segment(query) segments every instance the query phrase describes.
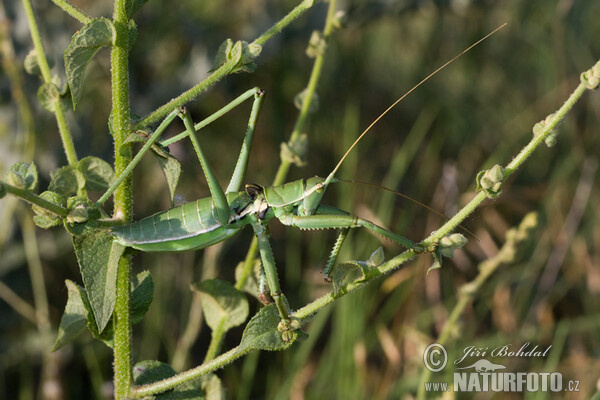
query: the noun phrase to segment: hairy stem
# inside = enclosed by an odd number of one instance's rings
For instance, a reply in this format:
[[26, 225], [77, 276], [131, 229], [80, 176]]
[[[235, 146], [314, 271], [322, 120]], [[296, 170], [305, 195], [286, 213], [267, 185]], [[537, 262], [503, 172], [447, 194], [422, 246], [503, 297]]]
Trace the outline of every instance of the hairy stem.
[[[513, 262], [518, 247], [530, 236], [529, 231], [535, 227], [537, 223], [537, 215], [533, 212], [524, 217], [518, 229], [512, 229], [506, 236], [506, 241], [498, 253], [492, 258], [481, 263], [478, 268], [479, 273], [475, 279], [465, 284], [459, 289], [458, 300], [445, 323], [440, 333], [436, 342], [441, 345], [445, 345], [451, 333], [457, 331], [457, 323], [466, 306], [474, 300], [477, 293], [490, 276], [502, 265], [508, 263]], [[426, 398], [425, 382], [428, 382], [431, 376], [431, 371], [427, 368], [423, 368], [417, 394], [417, 399], [421, 400]]]
[[287, 26], [315, 4], [319, 1], [317, 0], [304, 0], [282, 19], [257, 38], [253, 43], [262, 45], [285, 28]]
[[[131, 144], [124, 144], [130, 130], [129, 81], [128, 72], [129, 58], [129, 42], [128, 17], [126, 12], [127, 0], [115, 0], [114, 5], [113, 21], [116, 34], [115, 42], [111, 49], [112, 111], [114, 132], [115, 170], [117, 176], [122, 175], [132, 160]], [[132, 384], [130, 298], [130, 282], [131, 258], [123, 255], [119, 262], [119, 267], [117, 279], [116, 302], [113, 316], [114, 320], [114, 395], [117, 400], [128, 397]], [[114, 217], [127, 222], [132, 221], [132, 194], [131, 177], [127, 176], [119, 187], [114, 191]]]
[[83, 24], [87, 24], [91, 22], [92, 18], [87, 15], [87, 14], [67, 0], [52, 0], [55, 5], [56, 5]]
[[[157, 122], [174, 109], [184, 105], [194, 99], [203, 92], [229, 74], [233, 65], [236, 61], [232, 60], [225, 63], [204, 80], [172, 100], [157, 109], [153, 112], [143, 117], [135, 123], [134, 130], [143, 128]], [[313, 6], [317, 2], [314, 0], [305, 0], [295, 8], [286, 16], [271, 28], [256, 39], [253, 43], [263, 45], [271, 38]]]
[[[34, 13], [30, 0], [22, 0], [23, 5], [25, 10], [30, 29], [30, 31], [43, 81], [47, 84], [52, 83], [52, 77], [41, 39]], [[55, 100], [54, 112], [66, 157], [69, 165], [75, 165], [78, 160], [71, 133], [68, 127], [62, 106], [59, 99]]]
[[[531, 140], [504, 169], [504, 181], [515, 172], [518, 167], [522, 165], [525, 161], [552, 132], [557, 125], [585, 92], [586, 88], [584, 84], [580, 83], [574, 91], [554, 115], [554, 116], [539, 134], [533, 137]], [[423, 244], [427, 247], [450, 233], [476, 209], [487, 197], [486, 193], [481, 191], [452, 218], [423, 242]]]
[[[296, 141], [303, 131], [308, 117], [310, 108], [315, 96], [318, 83], [321, 76], [325, 58], [326, 50], [323, 50], [315, 59], [309, 80], [306, 88], [306, 92], [304, 100], [293, 130], [290, 136], [289, 142]], [[330, 0], [323, 35], [326, 45], [333, 30], [333, 22], [336, 4], [336, 0]], [[291, 160], [282, 159], [274, 180], [273, 185], [278, 185], [284, 183], [291, 163]]]
[[37, 206], [51, 212], [56, 215], [65, 218], [69, 212], [66, 208], [48, 201], [41, 197], [25, 189], [18, 188], [1, 181], [0, 180], [0, 185], [9, 193], [26, 201], [33, 205]]
[[226, 331], [224, 328], [226, 321], [226, 317], [221, 319], [221, 320], [218, 326], [212, 332], [211, 341], [209, 347], [205, 356], [204, 363], [206, 363], [214, 359], [218, 355], [221, 344]]
[[147, 385], [139, 386], [133, 389], [131, 396], [133, 398], [139, 398], [163, 392], [207, 374], [216, 370], [247, 354], [250, 350], [240, 350], [238, 346], [202, 365], [158, 382], [152, 383]]

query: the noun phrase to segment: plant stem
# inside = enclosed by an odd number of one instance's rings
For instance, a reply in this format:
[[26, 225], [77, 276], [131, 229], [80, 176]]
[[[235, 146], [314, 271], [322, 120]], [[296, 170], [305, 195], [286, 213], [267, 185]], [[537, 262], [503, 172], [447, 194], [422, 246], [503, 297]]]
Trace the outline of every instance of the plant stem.
[[[483, 262], [478, 267], [479, 273], [475, 279], [461, 286], [458, 292], [458, 300], [451, 312], [442, 329], [436, 342], [441, 345], [445, 345], [452, 332], [456, 332], [458, 320], [467, 305], [474, 300], [476, 294], [491, 275], [503, 264], [514, 262], [516, 252], [521, 244], [530, 237], [529, 231], [533, 229], [537, 223], [537, 216], [534, 212], [525, 216], [517, 229], [511, 229], [513, 234], [506, 234], [506, 241], [500, 250], [494, 257]], [[421, 400], [426, 398], [425, 383], [429, 381], [432, 372], [427, 368], [423, 368], [417, 394], [417, 399]]]
[[[179, 107], [194, 99], [199, 95], [224, 77], [228, 75], [235, 61], [232, 60], [225, 63], [204, 80], [198, 84], [139, 120], [134, 125], [133, 129], [135, 130], [143, 128], [157, 122], [174, 109]], [[300, 16], [317, 2], [317, 0], [305, 0], [295, 8], [281, 20], [271, 28], [256, 39], [253, 43], [263, 45], [276, 34]]]
[[6, 192], [18, 197], [25, 201], [42, 208], [55, 214], [63, 218], [67, 216], [68, 212], [66, 208], [48, 201], [35, 194], [30, 191], [13, 186], [1, 181], [0, 180], [0, 185], [2, 185], [6, 191]]
[[[132, 159], [131, 144], [124, 144], [130, 130], [129, 82], [128, 71], [129, 34], [128, 25], [129, 19], [126, 12], [127, 0], [115, 0], [114, 5], [113, 21], [116, 35], [115, 42], [111, 49], [112, 110], [114, 133], [115, 171], [118, 177], [123, 173]], [[131, 258], [123, 255], [119, 262], [119, 267], [117, 279], [116, 302], [113, 315], [114, 321], [114, 395], [117, 400], [127, 397], [130, 393], [132, 382], [131, 347], [130, 290], [130, 280]], [[131, 177], [127, 176], [114, 193], [114, 217], [127, 222], [132, 221], [132, 194]]]
[[224, 328], [226, 321], [226, 317], [221, 319], [221, 320], [218, 326], [212, 332], [211, 341], [209, 347], [205, 356], [204, 363], [206, 363], [212, 360], [217, 356], [224, 336], [226, 332]]
[[52, 0], [54, 4], [62, 9], [70, 15], [85, 25], [91, 22], [92, 18], [87, 15], [87, 14], [67, 0]]
[[35, 308], [23, 299], [8, 286], [1, 281], [0, 282], [0, 298], [24, 318], [35, 324], [37, 323], [37, 314]]
[[158, 382], [136, 387], [132, 390], [131, 398], [139, 398], [163, 392], [190, 381], [221, 368], [246, 354], [251, 351], [250, 349], [240, 350], [238, 346], [202, 365]]
[[31, 281], [35, 307], [36, 311], [36, 324], [41, 334], [49, 334], [51, 329], [49, 317], [49, 311], [48, 300], [43, 271], [34, 224], [30, 214], [22, 206], [19, 215], [19, 220], [23, 234], [25, 249], [25, 253]]
[[282, 30], [288, 25], [319, 1], [317, 0], [304, 0], [282, 19], [257, 38], [253, 43], [262, 45]]
[[[293, 142], [298, 139], [299, 135], [302, 133], [309, 114], [309, 110], [314, 99], [319, 79], [320, 79], [324, 62], [326, 52], [325, 50], [316, 57], [313, 66], [306, 89], [306, 94], [302, 106], [291, 135], [289, 142]], [[336, 0], [330, 0], [323, 35], [326, 45], [333, 30], [333, 19], [335, 12]], [[290, 160], [282, 159], [274, 180], [273, 185], [279, 185], [284, 183], [291, 163]]]
[[133, 130], [141, 129], [158, 121], [173, 110], [180, 107], [196, 98], [199, 95], [224, 77], [228, 75], [235, 61], [227, 61], [204, 80], [154, 111], [141, 119], [135, 123]]
[[[554, 115], [554, 116], [539, 134], [534, 137], [504, 169], [504, 181], [516, 171], [516, 170], [551, 133], [556, 126], [565, 116], [568, 112], [585, 92], [586, 88], [584, 84], [580, 83], [574, 91]], [[436, 241], [439, 240], [451, 232], [475, 210], [487, 197], [485, 192], [481, 191], [451, 219], [429, 237], [422, 242], [427, 247]]]
[[[32, 6], [30, 0], [22, 0], [25, 11], [30, 28], [30, 31], [43, 81], [47, 84], [52, 82], [52, 77], [43, 46]], [[59, 99], [55, 100], [54, 112], [58, 126], [64, 151], [69, 165], [76, 165], [78, 160], [71, 133], [68, 127], [62, 106]]]

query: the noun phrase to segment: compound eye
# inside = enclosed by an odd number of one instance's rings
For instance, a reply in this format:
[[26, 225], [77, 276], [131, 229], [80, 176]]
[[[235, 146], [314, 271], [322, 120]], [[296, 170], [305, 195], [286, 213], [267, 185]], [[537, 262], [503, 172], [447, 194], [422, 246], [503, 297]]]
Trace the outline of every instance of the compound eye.
[[256, 184], [246, 184], [245, 186], [245, 190], [248, 196], [253, 200], [255, 200], [258, 195], [263, 193], [263, 188], [260, 186]]

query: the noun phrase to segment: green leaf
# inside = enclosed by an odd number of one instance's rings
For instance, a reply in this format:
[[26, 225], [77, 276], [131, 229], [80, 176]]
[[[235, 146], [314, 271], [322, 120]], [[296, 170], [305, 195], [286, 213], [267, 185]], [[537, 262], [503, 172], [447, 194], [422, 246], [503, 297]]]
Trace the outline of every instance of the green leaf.
[[95, 191], [104, 191], [115, 181], [115, 174], [111, 166], [105, 161], [99, 158], [91, 156], [89, 156], [82, 159], [78, 162], [77, 168], [82, 174], [85, 180], [85, 186], [88, 190]]
[[360, 279], [364, 279], [365, 277], [363, 270], [359, 264], [358, 266], [358, 262], [349, 262], [337, 265], [333, 270], [332, 278], [333, 286], [333, 292], [335, 296], [345, 293], [344, 287], [348, 284], [356, 281]]
[[442, 255], [440, 250], [436, 249], [433, 253], [434, 261], [430, 267], [428, 269], [426, 274], [429, 274], [431, 271], [442, 268]]
[[168, 364], [154, 360], [145, 360], [137, 363], [133, 368], [133, 377], [135, 385], [143, 385], [159, 381], [176, 375], [176, 371]]
[[78, 31], [72, 36], [70, 45], [66, 50], [64, 55], [65, 63], [65, 71], [71, 92], [73, 105], [73, 109], [76, 109], [77, 104], [81, 98], [83, 85], [83, 78], [87, 65], [95, 55], [101, 48], [112, 44], [115, 36], [115, 30], [110, 20], [106, 18], [98, 18], [93, 20]]
[[370, 268], [372, 268], [376, 267], [380, 265], [385, 261], [385, 257], [384, 252], [382, 247], [380, 247], [374, 251], [366, 262], [366, 266]]
[[115, 242], [111, 234], [106, 230], [97, 230], [90, 233], [73, 236], [73, 242], [83, 281], [99, 332], [102, 332], [110, 320], [115, 303], [116, 295], [116, 283], [119, 258], [124, 251], [124, 247]]
[[281, 320], [276, 307], [273, 303], [264, 307], [250, 320], [245, 329], [239, 346], [237, 351], [246, 351], [252, 349], [273, 351], [286, 349], [292, 344], [297, 336], [297, 332], [294, 332], [294, 339], [286, 343], [282, 338], [281, 332], [277, 329]]
[[102, 217], [105, 216], [99, 208], [87, 198], [82, 196], [74, 196], [67, 199], [67, 205], [68, 213], [64, 221], [64, 225], [68, 232], [74, 235], [82, 235], [85, 233], [90, 233], [97, 232], [97, 220]]
[[149, 134], [145, 132], [141, 131], [136, 131], [138, 132], [133, 132], [128, 135], [125, 139], [122, 145], [130, 144], [131, 143], [135, 143], [146, 142], [148, 138]]
[[85, 178], [79, 169], [72, 166], [66, 166], [55, 171], [51, 172], [51, 181], [49, 185], [49, 190], [57, 193], [62, 196], [67, 197], [76, 194], [79, 190], [85, 186]]
[[128, 30], [129, 35], [129, 39], [128, 44], [130, 49], [134, 47], [133, 46], [138, 36], [138, 31], [137, 26], [134, 20], [130, 20], [129, 23], [128, 27], [129, 31]]
[[130, 311], [132, 324], [137, 324], [142, 320], [152, 302], [153, 298], [154, 283], [149, 271], [143, 271], [136, 275], [136, 277], [132, 280], [131, 303]]
[[71, 342], [82, 332], [86, 325], [87, 321], [87, 312], [82, 299], [82, 291], [85, 290], [68, 279], [65, 282], [68, 292], [68, 298], [66, 306], [59, 325], [58, 334], [54, 345], [51, 351], [55, 351], [67, 344]]
[[206, 400], [226, 400], [227, 398], [225, 390], [221, 381], [216, 374], [210, 374], [202, 377], [202, 382], [201, 386], [205, 395]]
[[55, 84], [51, 82], [43, 83], [40, 87], [37, 92], [37, 97], [41, 104], [44, 109], [50, 112], [56, 112], [56, 104], [61, 105], [60, 98], [61, 100], [61, 94], [59, 88]]
[[[210, 328], [214, 330], [221, 326], [223, 330], [228, 330], [243, 323], [247, 319], [249, 310], [247, 300], [244, 294], [236, 289], [228, 282], [217, 279], [203, 281], [192, 285], [193, 289], [199, 291], [202, 301], [202, 306], [205, 316], [206, 322]], [[221, 325], [223, 320], [225, 325]]]
[[257, 66], [255, 62], [262, 50], [262, 45], [251, 43], [249, 44], [244, 41], [238, 41], [234, 43], [231, 39], [226, 39], [219, 47], [211, 72], [216, 70], [226, 63], [231, 63], [229, 73], [250, 72], [254, 72]]
[[155, 145], [151, 147], [155, 156], [166, 179], [169, 189], [172, 203], [174, 198], [176, 189], [179, 179], [181, 172], [181, 165], [179, 161], [173, 156], [158, 146]]
[[33, 191], [37, 185], [38, 181], [38, 176], [37, 169], [34, 163], [29, 164], [21, 161], [13, 165], [7, 172], [5, 179], [7, 183], [13, 186], [30, 191]]
[[126, 5], [126, 10], [128, 18], [131, 19], [136, 12], [149, 0], [127, 0]]
[[[306, 88], [303, 90], [294, 97], [294, 105], [298, 110], [302, 110], [308, 94], [308, 89]], [[315, 91], [312, 95], [310, 103], [307, 110], [308, 113], [312, 113], [316, 112], [319, 108], [319, 97], [317, 92]]]
[[[32, 208], [36, 215], [33, 218], [35, 224], [40, 227], [46, 229], [58, 225], [62, 222], [62, 219], [58, 216], [39, 206], [33, 205]], [[64, 207], [66, 202], [64, 198], [57, 193], [50, 191], [46, 191], [38, 195], [42, 198], [54, 204]]]
[[2, 183], [1, 181], [0, 184], [0, 199], [6, 196], [7, 192], [5, 187]]
[[24, 63], [24, 68], [27, 73], [33, 75], [41, 75], [41, 71], [39, 65], [36, 49], [31, 49], [25, 58]]

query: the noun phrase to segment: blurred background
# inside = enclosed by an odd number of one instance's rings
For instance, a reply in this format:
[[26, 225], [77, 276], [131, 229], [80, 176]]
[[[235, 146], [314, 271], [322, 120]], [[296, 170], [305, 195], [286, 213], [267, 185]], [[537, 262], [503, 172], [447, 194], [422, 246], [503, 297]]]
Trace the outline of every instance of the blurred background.
[[[600, 93], [586, 93], [560, 126], [557, 146], [542, 146], [504, 186], [501, 198], [486, 202], [464, 223], [470, 243], [439, 269], [426, 274], [433, 258], [425, 255], [321, 311], [306, 328], [310, 338], [281, 353], [255, 352], [217, 372], [230, 399], [409, 399], [415, 396], [423, 369], [424, 347], [437, 340], [463, 288], [478, 276], [478, 264], [498, 254], [509, 228], [517, 226], [526, 214], [536, 210], [540, 223], [507, 264], [503, 263], [481, 286], [450, 331], [445, 345], [451, 360], [461, 357], [466, 346], [493, 348], [510, 344], [517, 349], [527, 342], [552, 350], [547, 358], [492, 358], [511, 372], [561, 372], [564, 380], [580, 380], [579, 393], [496, 394], [496, 398], [590, 398], [600, 387], [600, 230], [598, 222], [600, 191], [597, 168], [599, 149]], [[288, 180], [327, 175], [360, 132], [403, 93], [436, 68], [505, 21], [508, 26], [435, 76], [381, 120], [348, 158], [337, 176], [388, 186], [450, 216], [474, 195], [476, 173], [497, 163], [506, 165], [531, 138], [533, 125], [558, 108], [579, 82], [579, 75], [600, 59], [600, 2], [591, 0], [483, 1], [348, 1], [339, 1], [338, 9], [346, 12], [346, 27], [332, 35], [318, 89], [319, 105], [306, 124], [309, 146], [305, 166], [291, 168]], [[0, 200], [0, 399], [108, 399], [112, 392], [112, 350], [85, 333], [77, 341], [55, 353], [49, 354], [67, 298], [64, 279], [82, 283], [69, 236], [60, 227], [46, 231], [33, 227], [29, 208], [9, 197]], [[227, 38], [250, 42], [293, 8], [298, 2], [261, 0], [211, 2], [184, 0], [173, 2], [148, 2], [135, 16], [139, 34], [131, 55], [131, 102], [134, 113], [145, 115], [206, 77], [220, 43]], [[201, 363], [210, 340], [210, 329], [197, 321], [200, 311], [189, 283], [216, 276], [233, 282], [235, 266], [244, 259], [253, 233], [249, 228], [233, 239], [200, 252], [135, 256], [136, 272], [149, 269], [155, 282], [154, 300], [145, 319], [133, 329], [134, 362], [151, 358], [173, 363], [179, 371]], [[245, 181], [269, 186], [279, 165], [280, 144], [288, 139], [298, 114], [292, 100], [306, 86], [314, 60], [304, 54], [312, 31], [324, 29], [327, 2], [314, 7], [264, 46], [256, 73], [228, 76], [188, 106], [198, 122], [254, 85], [266, 90]], [[32, 46], [21, 2], [3, 1], [1, 20], [2, 72], [0, 76], [0, 173], [18, 160], [35, 161], [41, 176], [39, 188], [46, 190], [51, 170], [66, 164], [53, 115], [43, 110], [35, 98], [40, 79], [24, 73], [22, 63]], [[321, 273], [336, 232], [302, 232], [271, 223], [274, 250], [283, 289], [294, 309], [331, 290]], [[325, 201], [381, 224], [418, 242], [442, 224], [445, 219], [408, 200], [369, 186], [342, 183], [331, 187]], [[84, 96], [76, 111], [67, 114], [79, 157], [95, 155], [112, 163], [112, 141], [106, 126], [110, 107], [109, 53], [104, 48], [88, 67]], [[225, 186], [233, 169], [250, 111], [248, 102], [203, 130], [202, 140], [216, 174]], [[49, 1], [33, 2], [47, 53], [54, 62], [53, 72], [64, 78], [63, 53], [80, 24]], [[135, 172], [135, 214], [138, 219], [171, 207], [167, 186], [155, 158], [147, 157]], [[187, 142], [170, 147], [184, 165], [178, 195], [187, 201], [208, 195], [208, 188]], [[339, 260], [364, 260], [381, 245], [388, 259], [403, 250], [365, 232], [351, 232]], [[73, 2], [92, 16], [111, 16], [111, 2], [80, 0]], [[242, 327], [228, 332], [223, 349], [237, 345], [242, 333]], [[453, 367], [431, 376], [430, 381], [451, 382]], [[180, 132], [183, 125], [176, 121], [166, 136]], [[189, 348], [183, 343], [185, 331], [192, 337]], [[457, 398], [491, 398], [488, 393]], [[252, 313], [260, 307], [249, 295]], [[24, 132], [35, 131], [35, 143]]]

